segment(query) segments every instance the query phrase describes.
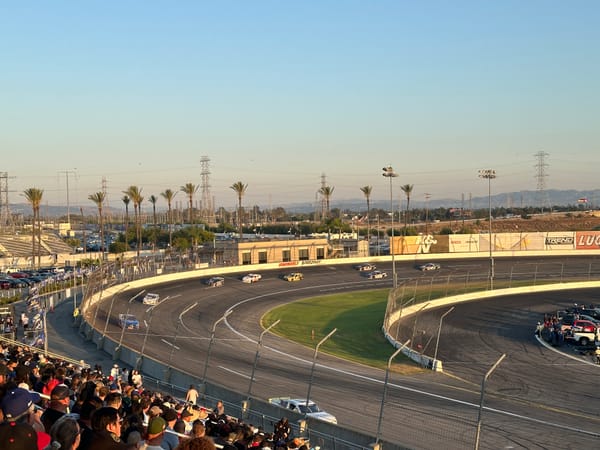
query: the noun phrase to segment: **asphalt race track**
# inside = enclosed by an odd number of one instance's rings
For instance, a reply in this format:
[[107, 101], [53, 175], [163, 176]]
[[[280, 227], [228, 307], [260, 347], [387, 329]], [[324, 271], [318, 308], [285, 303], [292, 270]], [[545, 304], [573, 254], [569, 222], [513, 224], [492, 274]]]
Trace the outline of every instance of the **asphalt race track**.
[[[539, 343], [534, 336], [535, 323], [546, 313], [578, 303], [599, 303], [599, 290], [575, 290], [531, 295], [508, 296], [491, 300], [461, 304], [445, 317], [440, 336], [438, 358], [444, 361], [444, 374], [426, 370], [407, 377], [390, 372], [382, 431], [383, 439], [414, 448], [436, 448], [457, 449], [472, 448], [475, 441], [482, 378], [504, 352], [507, 356], [488, 379], [483, 411], [480, 448], [543, 449], [600, 448], [600, 404], [598, 397], [600, 366], [590, 363], [591, 359], [571, 351], [567, 354]], [[111, 302], [105, 301], [96, 318], [96, 326], [118, 341], [122, 334], [115, 317], [129, 309], [142, 323], [139, 332], [125, 332], [124, 345], [142, 349], [147, 325], [149, 330], [144, 353], [203, 377], [213, 324], [230, 310], [228, 317], [217, 325], [206, 374], [207, 379], [243, 393], [247, 392], [260, 334], [260, 317], [273, 306], [311, 296], [391, 286], [391, 279], [368, 280], [349, 265], [303, 268], [304, 280], [296, 283], [285, 282], [279, 276], [286, 271], [264, 271], [262, 282], [244, 285], [237, 277], [226, 277], [225, 287], [207, 288], [199, 279], [154, 286], [151, 291], [159, 293], [163, 300], [152, 312], [138, 299], [128, 302], [138, 291], [124, 292], [116, 297], [108, 324], [105, 316]], [[325, 410], [337, 416], [339, 424], [375, 435], [380, 411], [385, 372], [345, 361], [320, 353], [310, 395]], [[277, 396], [306, 397], [314, 351], [268, 333], [264, 337], [251, 395], [262, 399]], [[443, 307], [406, 320], [399, 329], [400, 339], [411, 338], [432, 355], [432, 337], [437, 333], [440, 317], [449, 307]], [[488, 260], [446, 261], [436, 276], [461, 271], [488, 273]], [[435, 275], [417, 271], [412, 264], [396, 263], [399, 280]], [[594, 258], [568, 258], [569, 267], [578, 266], [584, 274], [592, 264], [600, 266], [600, 261]], [[528, 257], [526, 262], [497, 259], [497, 274], [515, 264], [533, 265], [537, 262]], [[550, 260], [546, 257], [544, 264], [562, 264], [567, 258]], [[381, 268], [391, 273], [391, 264], [379, 264]], [[192, 308], [178, 319], [183, 311], [195, 303]]]

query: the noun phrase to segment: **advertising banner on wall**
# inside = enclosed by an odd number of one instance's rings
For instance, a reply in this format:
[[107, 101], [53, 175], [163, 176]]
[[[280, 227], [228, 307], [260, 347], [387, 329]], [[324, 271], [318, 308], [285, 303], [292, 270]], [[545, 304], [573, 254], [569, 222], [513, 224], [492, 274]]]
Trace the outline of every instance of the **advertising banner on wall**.
[[471, 252], [478, 252], [480, 247], [479, 244], [479, 235], [475, 234], [453, 234], [448, 237], [449, 241], [448, 246], [450, 253]]
[[494, 235], [494, 250], [503, 251], [515, 251], [538, 250], [544, 250], [544, 237], [543, 233], [529, 233], [521, 232], [519, 233], [498, 233]]
[[545, 234], [544, 242], [546, 250], [569, 250], [575, 248], [576, 234], [575, 232], [549, 232]]
[[437, 239], [432, 235], [419, 235], [415, 236], [404, 236], [394, 237], [392, 244], [392, 247], [394, 254], [407, 254], [430, 253], [432, 246], [437, 243]]
[[576, 249], [600, 249], [600, 231], [579, 231], [575, 233], [575, 243]]

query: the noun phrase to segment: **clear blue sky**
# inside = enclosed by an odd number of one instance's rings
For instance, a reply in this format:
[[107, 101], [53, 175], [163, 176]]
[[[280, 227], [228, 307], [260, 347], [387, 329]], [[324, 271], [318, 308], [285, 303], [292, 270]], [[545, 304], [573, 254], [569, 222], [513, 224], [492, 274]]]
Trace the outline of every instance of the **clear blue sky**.
[[211, 192], [217, 206], [234, 207], [237, 198], [229, 186], [238, 180], [248, 184], [244, 204], [265, 207], [314, 201], [323, 173], [334, 190], [331, 206], [339, 199], [364, 198], [360, 186], [373, 185], [372, 200], [389, 198], [388, 181], [381, 176], [381, 167], [391, 164], [400, 175], [393, 183], [414, 185], [413, 198], [420, 201], [426, 192], [434, 199], [487, 195], [487, 183], [476, 176], [479, 168], [496, 168], [493, 192], [536, 190], [535, 152], [547, 152], [547, 189], [599, 189], [600, 145], [600, 2], [596, 1], [372, 1], [122, 1], [4, 2], [0, 9], [1, 68], [0, 73], [0, 171], [9, 173], [10, 202], [23, 202], [22, 191], [29, 187], [43, 188], [45, 204], [66, 204], [66, 172], [69, 176], [71, 205], [93, 205], [86, 196], [101, 189], [102, 177], [106, 178], [110, 205], [121, 208], [122, 191], [132, 184], [142, 187], [145, 198], [190, 182], [200, 185], [200, 157], [209, 156]]

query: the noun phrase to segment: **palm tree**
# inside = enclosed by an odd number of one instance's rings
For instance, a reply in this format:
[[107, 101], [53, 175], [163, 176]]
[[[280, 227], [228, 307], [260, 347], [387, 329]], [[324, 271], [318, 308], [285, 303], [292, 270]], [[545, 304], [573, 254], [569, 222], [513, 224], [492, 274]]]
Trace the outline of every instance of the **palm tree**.
[[406, 236], [407, 230], [408, 214], [411, 194], [414, 186], [415, 185], [408, 184], [404, 184], [406, 185], [401, 186], [401, 190], [405, 193], [407, 201], [404, 224], [404, 233]]
[[156, 227], [157, 223], [156, 216], [156, 202], [158, 201], [158, 197], [154, 196], [156, 195], [151, 195], [148, 200], [152, 204], [153, 210], [153, 246], [157, 245], [156, 244], [157, 232]]
[[125, 205], [125, 242], [128, 248], [128, 237], [127, 239], [128, 229], [129, 219], [128, 210], [129, 204], [131, 200], [129, 196], [128, 195], [124, 195], [121, 200]]
[[101, 191], [95, 193], [88, 196], [88, 199], [95, 203], [98, 209], [99, 218], [99, 222], [101, 242], [101, 246], [102, 256], [100, 260], [100, 265], [104, 259], [105, 255], [105, 249], [104, 226], [103, 209], [103, 205], [106, 199], [106, 194]]
[[360, 187], [360, 189], [363, 193], [365, 196], [367, 204], [367, 238], [369, 241], [371, 237], [370, 230], [370, 198], [372, 190], [372, 186], [366, 186]]
[[[33, 213], [32, 224], [32, 266], [35, 267], [35, 258], [37, 254], [38, 260], [38, 268], [41, 264], [41, 232], [40, 211], [40, 207], [43, 195], [43, 190], [36, 188], [28, 188], [23, 193], [32, 208]], [[36, 233], [38, 237], [37, 253], [36, 252]], [[36, 228], [36, 223], [37, 225], [37, 231]]]
[[172, 246], [172, 201], [176, 193], [170, 189], [166, 189], [165, 191], [161, 193], [161, 196], [167, 201], [168, 205], [168, 213], [169, 233], [169, 248], [173, 247]]
[[144, 197], [141, 195], [142, 189], [136, 186], [132, 185], [127, 190], [122, 193], [126, 194], [130, 198], [134, 205], [134, 214], [135, 218], [134, 220], [136, 229], [137, 249], [137, 258], [139, 259], [140, 254], [141, 242], [142, 238], [141, 233], [141, 204], [143, 201]]
[[186, 183], [185, 185], [180, 187], [180, 190], [185, 193], [188, 197], [189, 203], [188, 215], [190, 226], [192, 223], [193, 201], [193, 197], [196, 192], [197, 191], [199, 186], [195, 185], [192, 183]]
[[326, 210], [327, 218], [331, 217], [330, 216], [330, 199], [333, 193], [334, 189], [334, 187], [328, 186], [324, 186], [319, 189], [319, 193], [325, 198], [326, 206]]
[[237, 219], [238, 221], [239, 237], [241, 241], [243, 233], [242, 223], [243, 211], [242, 204], [242, 200], [245, 193], [248, 185], [240, 181], [238, 181], [229, 187], [236, 192], [238, 199], [238, 215]]

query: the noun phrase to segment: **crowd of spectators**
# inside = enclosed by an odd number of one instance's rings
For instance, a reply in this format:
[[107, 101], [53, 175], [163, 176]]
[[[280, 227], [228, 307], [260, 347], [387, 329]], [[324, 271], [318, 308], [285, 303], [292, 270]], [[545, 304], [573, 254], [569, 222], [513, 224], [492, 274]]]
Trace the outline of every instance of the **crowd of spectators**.
[[39, 349], [22, 345], [0, 345], [0, 442], [3, 448], [14, 450], [112, 450], [206, 450], [220, 448], [227, 450], [266, 450], [309, 449], [309, 442], [294, 436], [286, 418], [279, 421], [271, 432], [244, 422], [226, 414], [224, 403], [220, 401], [212, 408], [199, 405], [200, 396], [194, 386], [190, 386], [185, 399], [178, 399], [169, 395], [147, 389], [139, 372], [119, 367], [116, 363], [106, 374], [100, 366], [89, 367], [46, 357]]

